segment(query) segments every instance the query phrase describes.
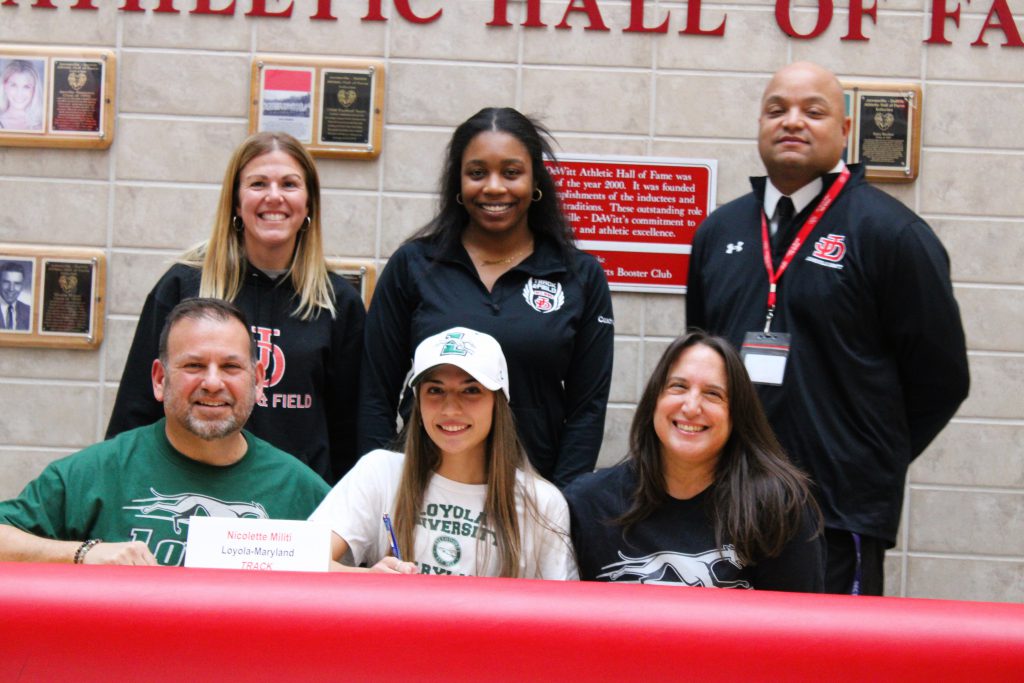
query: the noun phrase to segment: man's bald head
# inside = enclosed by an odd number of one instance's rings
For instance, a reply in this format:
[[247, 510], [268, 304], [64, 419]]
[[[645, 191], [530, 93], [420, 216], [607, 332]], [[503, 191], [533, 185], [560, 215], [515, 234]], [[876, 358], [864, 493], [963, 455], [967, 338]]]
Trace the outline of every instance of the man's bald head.
[[831, 170], [840, 159], [845, 145], [850, 123], [845, 113], [845, 104], [842, 86], [831, 71], [811, 62], [796, 62], [781, 69], [774, 74], [763, 94], [759, 122], [759, 152], [771, 180], [782, 192], [789, 194]]

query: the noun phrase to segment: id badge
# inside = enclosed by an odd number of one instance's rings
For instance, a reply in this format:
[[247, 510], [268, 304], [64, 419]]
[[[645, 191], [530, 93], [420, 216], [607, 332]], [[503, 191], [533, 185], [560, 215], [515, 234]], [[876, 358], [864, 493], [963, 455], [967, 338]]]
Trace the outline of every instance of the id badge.
[[767, 333], [758, 331], [746, 333], [741, 351], [741, 356], [752, 382], [777, 386], [782, 384], [787, 360], [790, 349], [790, 333]]

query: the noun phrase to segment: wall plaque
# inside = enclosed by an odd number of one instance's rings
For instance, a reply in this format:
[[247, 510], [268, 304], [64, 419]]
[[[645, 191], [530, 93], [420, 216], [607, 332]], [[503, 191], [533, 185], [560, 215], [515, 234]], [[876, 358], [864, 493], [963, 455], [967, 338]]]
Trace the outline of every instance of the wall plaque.
[[106, 149], [113, 141], [115, 69], [115, 57], [111, 50], [102, 50], [53, 47], [0, 46], [0, 146], [19, 146]]
[[104, 318], [105, 256], [101, 250], [0, 244], [0, 346], [72, 348], [97, 348], [102, 340]]
[[345, 158], [376, 158], [380, 154], [382, 134], [384, 81], [384, 66], [382, 62], [335, 59], [289, 58], [265, 55], [254, 58], [252, 69], [252, 104], [250, 112], [250, 133], [267, 130], [288, 132], [304, 143], [313, 156]]
[[369, 259], [352, 259], [333, 257], [327, 257], [328, 270], [341, 275], [354, 287], [361, 297], [365, 307], [369, 308], [376, 282], [377, 268], [373, 261]]
[[868, 180], [887, 182], [911, 182], [917, 177], [920, 153], [921, 113], [921, 86], [906, 84], [844, 83], [846, 97], [847, 113], [851, 118], [851, 134], [846, 153], [847, 162], [864, 164]]

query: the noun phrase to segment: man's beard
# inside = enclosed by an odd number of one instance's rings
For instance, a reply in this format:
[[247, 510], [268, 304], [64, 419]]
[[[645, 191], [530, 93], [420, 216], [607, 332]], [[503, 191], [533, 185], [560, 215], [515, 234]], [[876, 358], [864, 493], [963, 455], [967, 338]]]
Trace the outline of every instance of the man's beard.
[[221, 420], [212, 421], [208, 420], [201, 420], [190, 414], [185, 418], [185, 426], [189, 431], [203, 440], [210, 441], [221, 439], [235, 431], [242, 428], [237, 415], [233, 414], [229, 417]]
[[231, 405], [231, 414], [223, 419], [215, 420], [204, 420], [197, 417], [191, 410], [187, 411], [182, 422], [184, 426], [189, 432], [206, 441], [212, 441], [221, 439], [241, 429], [247, 420], [255, 404], [256, 391], [254, 386], [244, 395]]

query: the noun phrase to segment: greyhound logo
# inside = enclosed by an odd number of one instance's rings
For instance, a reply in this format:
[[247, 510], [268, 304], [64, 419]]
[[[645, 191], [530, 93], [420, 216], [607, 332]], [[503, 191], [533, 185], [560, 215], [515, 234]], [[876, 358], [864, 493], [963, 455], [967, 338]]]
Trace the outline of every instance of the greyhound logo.
[[153, 497], [133, 500], [138, 505], [126, 505], [124, 510], [138, 510], [137, 517], [144, 518], [161, 519], [171, 522], [175, 534], [180, 534], [182, 525], [188, 525], [188, 517], [199, 516], [230, 518], [245, 518], [268, 519], [269, 517], [264, 507], [256, 502], [227, 502], [201, 494], [185, 493], [167, 495], [150, 488]]
[[[611, 580], [629, 583], [676, 585], [682, 584], [695, 587], [751, 588], [750, 583], [744, 580], [730, 580], [718, 577], [715, 565], [726, 562], [725, 570], [735, 572], [743, 568], [737, 557], [734, 546], [730, 544], [718, 549], [712, 549], [698, 554], [689, 554], [674, 552], [659, 552], [640, 558], [628, 557], [619, 550], [618, 555], [623, 560], [602, 567], [606, 572], [597, 577]], [[637, 577], [632, 579], [622, 577]]]

